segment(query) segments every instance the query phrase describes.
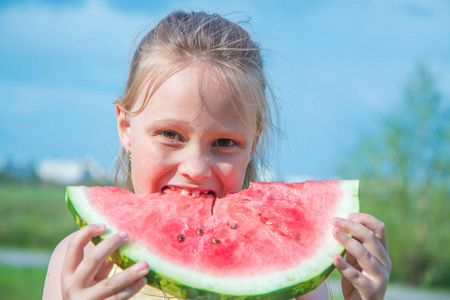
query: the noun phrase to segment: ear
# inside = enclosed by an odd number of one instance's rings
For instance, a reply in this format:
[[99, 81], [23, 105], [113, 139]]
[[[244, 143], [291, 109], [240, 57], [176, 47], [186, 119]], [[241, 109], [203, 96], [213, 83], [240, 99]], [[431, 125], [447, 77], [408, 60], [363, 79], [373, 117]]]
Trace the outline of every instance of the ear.
[[121, 107], [118, 105], [116, 105], [117, 124], [118, 134], [122, 145], [126, 151], [130, 154], [131, 154], [131, 145], [130, 128], [130, 124], [128, 119], [128, 115], [125, 110], [125, 109]]

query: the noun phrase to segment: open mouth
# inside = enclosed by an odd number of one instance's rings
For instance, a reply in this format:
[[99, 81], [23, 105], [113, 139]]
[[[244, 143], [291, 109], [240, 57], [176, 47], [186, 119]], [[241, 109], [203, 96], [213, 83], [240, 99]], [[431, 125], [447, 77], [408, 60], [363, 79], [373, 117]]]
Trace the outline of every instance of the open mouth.
[[161, 193], [164, 194], [166, 190], [170, 189], [171, 190], [178, 191], [182, 196], [187, 197], [191, 196], [193, 198], [201, 198], [199, 197], [203, 195], [206, 196], [212, 196], [213, 198], [211, 204], [211, 215], [214, 215], [214, 208], [217, 198], [217, 196], [215, 192], [211, 190], [190, 190], [172, 186], [165, 186], [161, 189]]
[[180, 188], [172, 186], [165, 186], [161, 189], [161, 193], [163, 193], [168, 189], [178, 191], [181, 195], [186, 197], [190, 196], [194, 198], [198, 198], [202, 195], [211, 195], [215, 198], [214, 199], [217, 197], [215, 192], [211, 190], [190, 190], [182, 188]]

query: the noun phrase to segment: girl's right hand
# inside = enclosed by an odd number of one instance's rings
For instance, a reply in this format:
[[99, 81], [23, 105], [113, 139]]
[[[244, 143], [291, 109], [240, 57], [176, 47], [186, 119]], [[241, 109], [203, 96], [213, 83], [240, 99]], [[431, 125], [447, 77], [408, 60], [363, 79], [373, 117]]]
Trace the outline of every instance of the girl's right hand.
[[109, 278], [107, 278], [113, 264], [107, 259], [111, 254], [128, 241], [128, 237], [126, 233], [117, 233], [109, 237], [87, 251], [86, 247], [92, 238], [105, 232], [106, 228], [103, 224], [87, 225], [75, 233], [69, 241], [64, 260], [61, 276], [62, 299], [127, 299], [138, 292], [146, 283], [145, 275], [150, 271], [147, 262], [139, 262], [123, 271]]

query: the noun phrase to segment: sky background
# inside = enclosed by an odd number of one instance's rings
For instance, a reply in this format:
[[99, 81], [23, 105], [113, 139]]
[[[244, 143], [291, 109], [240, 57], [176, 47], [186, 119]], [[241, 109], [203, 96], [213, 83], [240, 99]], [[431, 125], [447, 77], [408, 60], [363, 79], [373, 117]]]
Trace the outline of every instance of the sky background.
[[401, 0], [395, 1], [245, 1], [241, 0], [223, 1], [0, 1], [0, 102], [1, 106], [0, 131], [0, 156], [7, 159], [37, 161], [45, 159], [83, 159], [89, 156], [98, 160], [107, 169], [111, 168], [119, 150], [113, 102], [122, 95], [127, 77], [129, 59], [137, 42], [160, 19], [174, 10], [202, 10], [219, 13], [234, 21], [251, 20], [244, 26], [261, 45], [266, 62], [266, 70], [280, 102], [280, 122], [284, 135], [273, 144], [280, 149], [278, 158], [271, 160], [278, 179], [293, 181], [309, 177], [320, 179], [339, 177], [338, 167], [351, 157], [361, 136], [376, 136], [385, 115], [394, 114], [399, 109], [403, 91], [408, 78], [418, 63], [425, 64], [436, 77], [439, 89], [445, 95], [450, 95], [450, 1]]

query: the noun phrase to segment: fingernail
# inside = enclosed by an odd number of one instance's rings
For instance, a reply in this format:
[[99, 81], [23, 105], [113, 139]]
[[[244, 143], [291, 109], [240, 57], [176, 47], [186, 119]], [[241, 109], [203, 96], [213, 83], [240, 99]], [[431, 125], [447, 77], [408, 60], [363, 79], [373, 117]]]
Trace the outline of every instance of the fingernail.
[[139, 262], [135, 264], [135, 268], [138, 270], [145, 270], [149, 268], [147, 263], [142, 261]]
[[99, 230], [104, 230], [105, 229], [105, 225], [103, 224], [96, 224], [96, 226], [98, 229]]
[[357, 215], [356, 213], [352, 213], [348, 215], [348, 219], [354, 219], [358, 216]]
[[122, 231], [122, 232], [119, 233], [119, 235], [122, 239], [126, 241], [127, 239], [128, 241], [128, 234], [127, 233]]
[[149, 267], [147, 263], [142, 261], [135, 264], [134, 267], [138, 272], [141, 276], [146, 275], [148, 273], [149, 269]]
[[339, 217], [334, 217], [332, 222], [334, 223], [332, 224], [337, 224], [341, 223], [343, 219]]
[[342, 265], [343, 261], [343, 259], [341, 255], [339, 254], [335, 254], [333, 258], [333, 259], [335, 263], [337, 267], [338, 266]]
[[340, 228], [335, 227], [333, 228], [334, 234], [339, 236], [340, 235], [344, 233], [339, 229]]

